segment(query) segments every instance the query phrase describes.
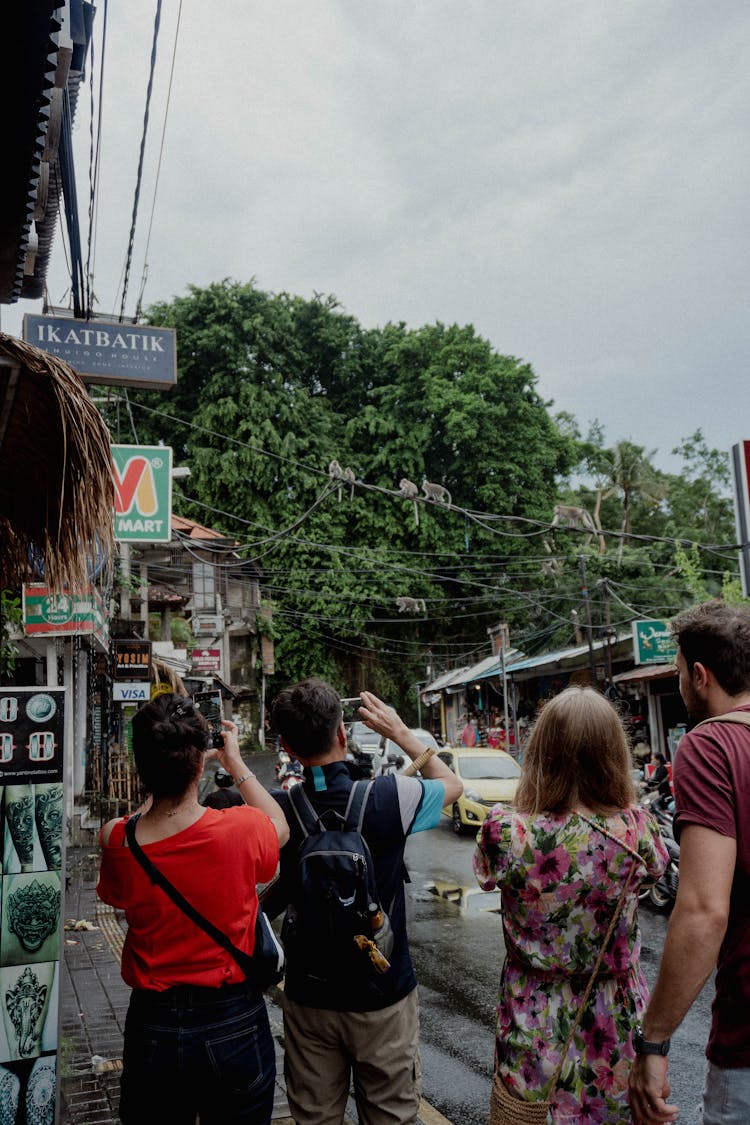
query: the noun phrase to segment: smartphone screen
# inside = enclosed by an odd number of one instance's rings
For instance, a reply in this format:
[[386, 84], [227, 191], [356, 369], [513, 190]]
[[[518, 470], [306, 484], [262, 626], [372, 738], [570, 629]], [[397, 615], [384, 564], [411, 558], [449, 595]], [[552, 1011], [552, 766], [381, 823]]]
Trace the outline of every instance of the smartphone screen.
[[213, 734], [221, 732], [221, 721], [223, 717], [222, 701], [220, 692], [212, 691], [196, 692], [193, 697], [196, 706], [208, 723]]
[[362, 702], [360, 697], [355, 697], [351, 698], [343, 698], [341, 701], [342, 706], [343, 722], [349, 724], [361, 718], [359, 712]]

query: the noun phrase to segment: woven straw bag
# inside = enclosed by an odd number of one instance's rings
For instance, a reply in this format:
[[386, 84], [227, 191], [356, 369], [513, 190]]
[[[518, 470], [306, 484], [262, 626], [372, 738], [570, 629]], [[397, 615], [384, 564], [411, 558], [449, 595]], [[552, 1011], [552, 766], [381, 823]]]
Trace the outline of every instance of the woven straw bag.
[[490, 1101], [489, 1125], [547, 1125], [550, 1119], [551, 1103], [547, 1100], [532, 1102], [520, 1100], [509, 1092], [502, 1079], [496, 1070], [493, 1079]]
[[[568, 1051], [575, 1035], [621, 911], [636, 867], [632, 866], [622, 890], [576, 1016], [553, 1077], [544, 1089], [544, 1099], [533, 1102], [519, 1099], [508, 1090], [496, 1068], [493, 1078], [490, 1103], [489, 1125], [549, 1125], [553, 1122], [552, 1101]], [[591, 824], [586, 816], [581, 817]]]

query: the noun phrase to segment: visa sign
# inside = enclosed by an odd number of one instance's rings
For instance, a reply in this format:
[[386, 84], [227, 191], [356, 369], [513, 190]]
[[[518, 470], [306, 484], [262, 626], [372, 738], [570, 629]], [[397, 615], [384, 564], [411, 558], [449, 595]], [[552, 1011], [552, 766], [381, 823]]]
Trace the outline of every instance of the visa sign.
[[169, 542], [171, 535], [172, 448], [162, 446], [112, 445], [113, 471], [115, 490], [115, 540], [123, 542]]

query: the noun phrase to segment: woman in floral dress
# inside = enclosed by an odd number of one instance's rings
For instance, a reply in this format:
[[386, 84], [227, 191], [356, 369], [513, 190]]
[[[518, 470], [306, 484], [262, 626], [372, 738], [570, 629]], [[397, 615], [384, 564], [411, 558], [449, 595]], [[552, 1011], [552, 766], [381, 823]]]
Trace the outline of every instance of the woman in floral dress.
[[506, 955], [499, 994], [496, 1057], [498, 1071], [509, 1091], [525, 1101], [543, 1100], [554, 1073], [625, 882], [632, 875], [622, 911], [552, 1097], [555, 1125], [616, 1125], [630, 1121], [627, 1097], [628, 1074], [633, 1057], [632, 1030], [646, 1006], [649, 993], [640, 966], [640, 932], [636, 922], [639, 883], [657, 879], [668, 861], [655, 818], [635, 804], [627, 740], [616, 710], [591, 688], [569, 688], [545, 705], [528, 741], [514, 810], [496, 805], [483, 824], [474, 859], [475, 874], [483, 890], [501, 889]]

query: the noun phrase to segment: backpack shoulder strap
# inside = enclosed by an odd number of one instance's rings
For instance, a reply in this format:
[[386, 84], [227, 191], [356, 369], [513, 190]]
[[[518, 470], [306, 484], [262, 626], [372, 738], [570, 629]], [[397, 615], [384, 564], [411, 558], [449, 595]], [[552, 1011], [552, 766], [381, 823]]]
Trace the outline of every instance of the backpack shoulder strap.
[[303, 783], [291, 787], [288, 793], [291, 806], [296, 817], [303, 835], [306, 839], [310, 834], [324, 829], [304, 789]]
[[695, 730], [702, 726], [717, 722], [726, 723], [733, 723], [750, 726], [750, 712], [744, 711], [734, 711], [721, 715], [711, 717], [700, 722], [692, 729]]
[[348, 831], [357, 830], [361, 835], [367, 802], [375, 780], [361, 780], [354, 783], [351, 790], [344, 818], [344, 829]]

